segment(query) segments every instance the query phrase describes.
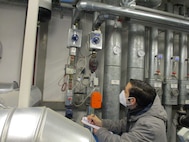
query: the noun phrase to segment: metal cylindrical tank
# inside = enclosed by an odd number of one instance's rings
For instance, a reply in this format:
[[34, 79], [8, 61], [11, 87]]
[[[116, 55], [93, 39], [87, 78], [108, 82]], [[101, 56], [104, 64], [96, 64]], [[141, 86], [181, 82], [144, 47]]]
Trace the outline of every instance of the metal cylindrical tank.
[[1, 109], [0, 112], [0, 141], [3, 142], [77, 142], [95, 142], [95, 140], [89, 130], [74, 122], [69, 119], [66, 118], [60, 114], [48, 108], [44, 107], [32, 107], [30, 108], [21, 108], [5, 109]]

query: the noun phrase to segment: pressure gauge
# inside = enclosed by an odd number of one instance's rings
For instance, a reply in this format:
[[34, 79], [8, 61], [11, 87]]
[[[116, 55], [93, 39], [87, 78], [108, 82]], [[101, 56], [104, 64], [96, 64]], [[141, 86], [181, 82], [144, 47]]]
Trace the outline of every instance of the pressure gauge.
[[73, 34], [71, 38], [73, 42], [77, 42], [79, 40], [79, 36], [77, 34]]
[[99, 44], [100, 40], [101, 39], [97, 36], [95, 36], [91, 39], [93, 44]]
[[142, 50], [138, 50], [138, 53], [137, 53], [139, 57], [141, 57], [145, 56], [145, 52]]
[[113, 49], [113, 53], [116, 55], [120, 54], [121, 50], [119, 46], [114, 46]]

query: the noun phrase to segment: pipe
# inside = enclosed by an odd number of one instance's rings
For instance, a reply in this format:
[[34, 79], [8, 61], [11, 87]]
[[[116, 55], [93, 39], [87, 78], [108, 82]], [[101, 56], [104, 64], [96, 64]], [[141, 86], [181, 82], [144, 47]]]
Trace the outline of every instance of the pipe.
[[[185, 105], [185, 102], [187, 94], [186, 86], [188, 83], [188, 81], [186, 81], [187, 72], [186, 74], [187, 67], [185, 63], [186, 63], [187, 55], [187, 46], [188, 38], [186, 33], [180, 33], [179, 38], [179, 50], [180, 48], [179, 53], [180, 58], [179, 61], [179, 91], [178, 104], [183, 105]], [[184, 12], [184, 7], [181, 7], [180, 12], [179, 14], [183, 14]]]
[[149, 70], [148, 75], [149, 79], [148, 77], [149, 84], [150, 84], [156, 89], [156, 93], [160, 98], [161, 101], [162, 99], [162, 83], [160, 67], [160, 62], [162, 58], [162, 56], [158, 54], [158, 28], [156, 27], [152, 27], [150, 30], [149, 41], [150, 39], [149, 53], [148, 58], [149, 56]]
[[1, 40], [0, 42], [0, 61], [2, 58], [3, 50], [3, 46]]
[[103, 103], [102, 118], [116, 120], [120, 119], [119, 118], [119, 107], [120, 107], [118, 94], [120, 93], [120, 89], [121, 71], [121, 42], [122, 44], [121, 35], [121, 31], [122, 25], [120, 22], [111, 20], [107, 20], [109, 21], [106, 21], [105, 38], [106, 43], [105, 44], [105, 48], [104, 53], [105, 51], [104, 60], [104, 76]]
[[179, 53], [180, 51], [179, 55], [180, 53], [179, 66], [179, 92], [178, 103], [182, 105], [185, 105], [185, 102], [187, 94], [186, 90], [186, 86], [188, 83], [188, 81], [186, 81], [186, 75], [187, 77], [186, 70], [185, 60], [187, 57], [187, 34], [183, 33], [181, 33], [179, 39], [180, 37], [180, 44], [179, 49], [180, 47]]
[[128, 26], [129, 31], [128, 36], [129, 34], [128, 41], [128, 52], [127, 69], [127, 82], [132, 78], [134, 79], [138, 79], [143, 80], [144, 78], [144, 64], [145, 48], [144, 43], [145, 27], [142, 25], [137, 24], [133, 23], [129, 23], [129, 28]]
[[[189, 18], [188, 18], [181, 16], [172, 14], [167, 12], [163, 12], [158, 10], [153, 10], [149, 8], [145, 8], [140, 6], [133, 6], [129, 8], [115, 6], [97, 2], [93, 2], [84, 0], [82, 0], [78, 2], [76, 6], [79, 11], [79, 13], [83, 11], [91, 11], [102, 12], [108, 14], [116, 15], [119, 16], [123, 16], [139, 20], [143, 21], [147, 23], [151, 23], [157, 24], [162, 27], [164, 25], [169, 27], [170, 28], [176, 28], [183, 31], [183, 30], [188, 31], [189, 31]], [[74, 15], [73, 22], [74, 23], [80, 19], [79, 14], [75, 13]], [[139, 10], [133, 8], [135, 7], [139, 9]]]
[[149, 79], [155, 79], [154, 76], [155, 70], [156, 72], [157, 62], [157, 58], [155, 61], [155, 56], [159, 55], [158, 54], [158, 29], [156, 27], [152, 27], [150, 31], [150, 47], [149, 51], [150, 50], [149, 65]]
[[[178, 84], [177, 80], [173, 80], [171, 77], [171, 57], [173, 57], [173, 35], [174, 35], [172, 30], [166, 30], [165, 33], [165, 46], [164, 57], [165, 55], [164, 62], [164, 78], [163, 95], [163, 102], [165, 106], [165, 110], [166, 110], [168, 118], [167, 119], [167, 136], [168, 142], [171, 142], [171, 138], [174, 134], [172, 133], [174, 128], [172, 126], [172, 119], [173, 121], [172, 113], [173, 113], [172, 109], [172, 105], [176, 105], [177, 103], [177, 98], [176, 96], [172, 96], [171, 93], [172, 90], [171, 85], [172, 83], [176, 84], [176, 83]], [[166, 6], [167, 11], [172, 12], [173, 12], [173, 5], [170, 3], [169, 2]]]
[[111, 15], [105, 14], [101, 14], [103, 15], [98, 15], [98, 16], [94, 23], [93, 24], [93, 28], [91, 29], [96, 30], [101, 26], [101, 25], [104, 21], [109, 20], [114, 20], [118, 19], [118, 16]]
[[48, 108], [44, 107], [29, 107], [27, 108], [20, 108], [4, 109], [0, 109], [0, 141], [3, 142], [95, 142], [95, 140], [93, 136], [89, 130], [78, 124], [70, 120], [56, 112]]

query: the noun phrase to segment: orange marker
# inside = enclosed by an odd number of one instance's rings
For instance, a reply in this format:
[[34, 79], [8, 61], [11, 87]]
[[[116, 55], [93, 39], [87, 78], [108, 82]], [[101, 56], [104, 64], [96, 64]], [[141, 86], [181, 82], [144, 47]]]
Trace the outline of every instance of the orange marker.
[[91, 95], [91, 100], [90, 104], [92, 108], [97, 109], [101, 108], [102, 102], [102, 96], [100, 92], [96, 91], [94, 91]]

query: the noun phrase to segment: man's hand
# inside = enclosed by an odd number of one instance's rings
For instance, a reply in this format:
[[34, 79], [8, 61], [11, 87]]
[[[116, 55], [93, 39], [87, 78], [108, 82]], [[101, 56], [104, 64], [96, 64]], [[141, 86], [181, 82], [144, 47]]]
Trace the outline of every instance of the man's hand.
[[[102, 122], [96, 115], [92, 114], [87, 116], [88, 122], [92, 124], [97, 126], [102, 127]], [[97, 129], [93, 129], [93, 132], [96, 133], [97, 131]]]

